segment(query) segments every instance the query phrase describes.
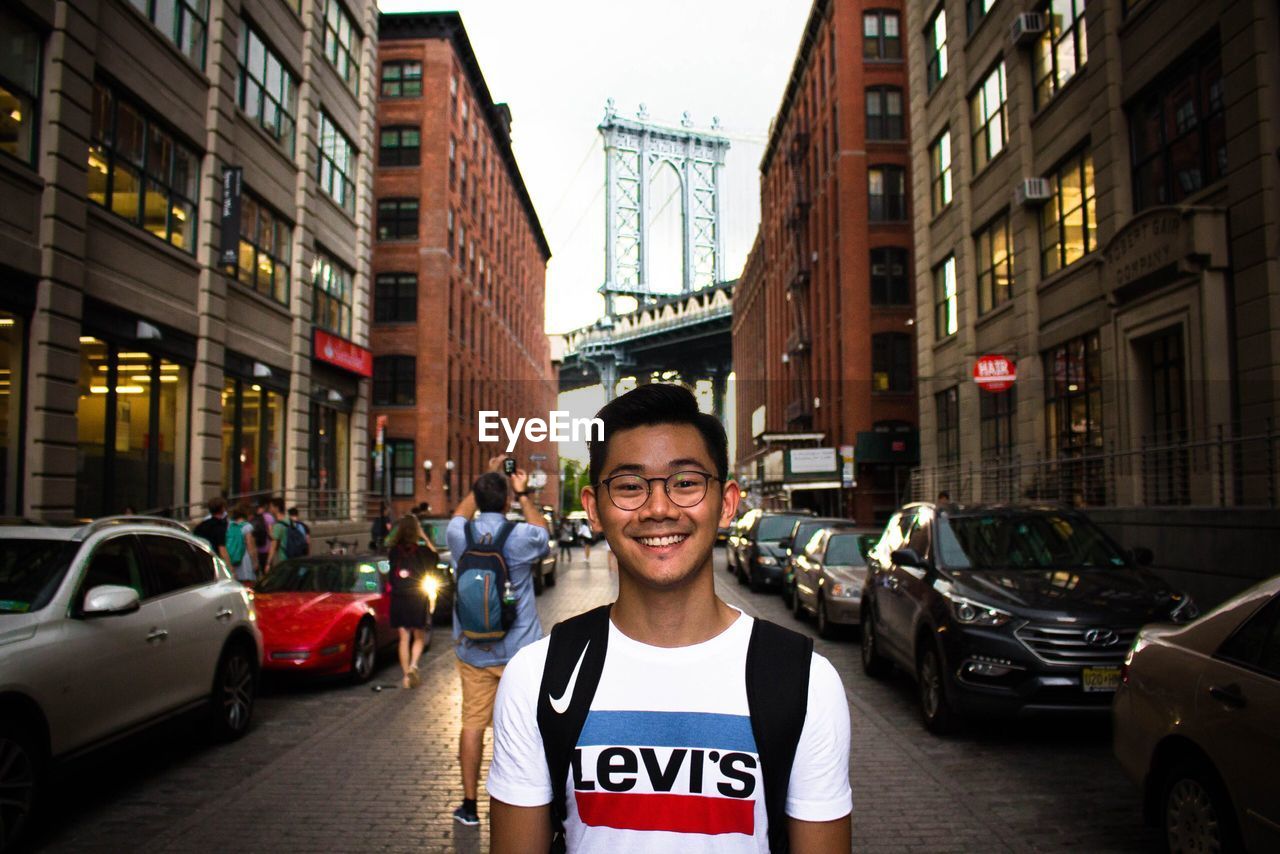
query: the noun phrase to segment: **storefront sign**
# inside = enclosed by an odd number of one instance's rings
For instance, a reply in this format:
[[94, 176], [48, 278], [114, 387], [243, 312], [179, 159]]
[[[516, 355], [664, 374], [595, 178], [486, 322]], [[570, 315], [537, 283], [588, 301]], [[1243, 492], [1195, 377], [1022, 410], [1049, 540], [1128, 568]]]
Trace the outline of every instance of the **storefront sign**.
[[238, 262], [238, 249], [241, 225], [242, 167], [228, 167], [223, 171], [220, 240], [220, 262], [222, 266], [236, 266]]
[[836, 450], [832, 448], [810, 448], [808, 449], [794, 449], [789, 451], [788, 462], [788, 473], [794, 475], [833, 474], [840, 469], [837, 464]]
[[1178, 210], [1158, 210], [1137, 218], [1117, 234], [1106, 250], [1105, 255], [1112, 289], [1120, 289], [1148, 276], [1161, 272], [1177, 264], [1183, 254], [1182, 215]]
[[371, 351], [316, 327], [313, 331], [313, 358], [363, 377], [371, 377], [373, 372], [373, 357]]
[[856, 487], [855, 450], [853, 445], [841, 445], [839, 449], [841, 460], [841, 479], [843, 488], [851, 488]]
[[752, 412], [751, 421], [751, 434], [753, 439], [760, 436], [765, 432], [766, 420], [766, 409], [765, 405], [761, 405]]
[[974, 366], [973, 373], [973, 378], [982, 390], [993, 392], [1000, 392], [1005, 391], [1012, 387], [1016, 380], [1016, 370], [1013, 361], [1002, 355], [984, 355], [978, 359]]

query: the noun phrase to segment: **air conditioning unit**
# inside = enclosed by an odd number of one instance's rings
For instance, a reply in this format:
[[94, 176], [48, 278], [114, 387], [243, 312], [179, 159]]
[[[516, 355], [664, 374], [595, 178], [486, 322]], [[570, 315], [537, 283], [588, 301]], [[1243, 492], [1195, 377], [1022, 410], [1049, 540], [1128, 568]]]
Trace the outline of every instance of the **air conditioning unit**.
[[1021, 206], [1035, 205], [1051, 199], [1051, 189], [1048, 179], [1042, 178], [1024, 178], [1014, 186], [1014, 200], [1016, 205]]
[[1037, 12], [1024, 12], [1016, 15], [1013, 19], [1010, 32], [1011, 40], [1014, 45], [1022, 45], [1037, 38], [1045, 30], [1044, 16]]

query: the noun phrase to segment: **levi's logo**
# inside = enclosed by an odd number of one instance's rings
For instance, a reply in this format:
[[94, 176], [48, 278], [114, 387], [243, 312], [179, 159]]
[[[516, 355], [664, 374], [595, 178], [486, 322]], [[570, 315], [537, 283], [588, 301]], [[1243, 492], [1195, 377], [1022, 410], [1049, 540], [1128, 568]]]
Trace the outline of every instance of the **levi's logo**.
[[572, 782], [579, 820], [586, 825], [630, 830], [714, 834], [754, 834], [756, 796], [759, 790], [759, 762], [748, 716], [739, 715], [673, 712], [591, 711], [572, 757]]

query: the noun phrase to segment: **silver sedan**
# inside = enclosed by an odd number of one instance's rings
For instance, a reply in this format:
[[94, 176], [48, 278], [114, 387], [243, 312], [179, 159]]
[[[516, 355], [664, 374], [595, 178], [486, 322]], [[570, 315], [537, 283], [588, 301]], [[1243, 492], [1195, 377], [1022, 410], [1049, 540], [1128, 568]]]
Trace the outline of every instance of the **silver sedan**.
[[840, 627], [860, 624], [861, 602], [867, 573], [865, 555], [868, 547], [878, 538], [879, 532], [869, 529], [852, 529], [844, 526], [823, 528], [815, 532], [795, 556], [795, 582], [794, 615], [801, 620], [809, 613], [815, 614], [819, 636], [826, 638], [834, 637]]

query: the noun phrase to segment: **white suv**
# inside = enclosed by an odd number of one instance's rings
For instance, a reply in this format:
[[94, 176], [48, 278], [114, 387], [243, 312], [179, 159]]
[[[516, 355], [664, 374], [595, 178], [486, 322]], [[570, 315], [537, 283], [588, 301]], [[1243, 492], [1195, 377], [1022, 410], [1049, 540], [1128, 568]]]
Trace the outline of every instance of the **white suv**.
[[35, 804], [43, 770], [49, 761], [76, 754], [131, 732], [155, 720], [204, 706], [211, 734], [221, 739], [234, 739], [246, 732], [252, 711], [263, 644], [249, 592], [235, 580], [205, 542], [174, 521], [141, 517], [113, 517], [74, 527], [0, 524], [0, 793], [0, 850], [15, 840]]

